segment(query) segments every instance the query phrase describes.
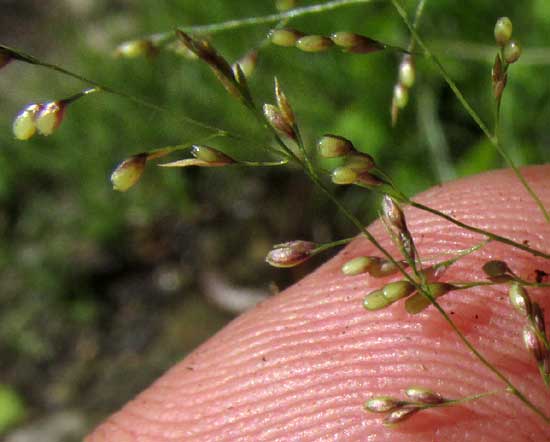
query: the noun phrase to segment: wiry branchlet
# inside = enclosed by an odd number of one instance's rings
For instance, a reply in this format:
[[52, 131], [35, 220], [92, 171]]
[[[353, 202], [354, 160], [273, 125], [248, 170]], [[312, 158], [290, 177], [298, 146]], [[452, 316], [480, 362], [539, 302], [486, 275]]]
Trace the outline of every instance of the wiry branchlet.
[[402, 406], [403, 402], [394, 398], [386, 396], [378, 396], [370, 399], [364, 404], [364, 408], [368, 411], [376, 413], [385, 413], [390, 412]]
[[355, 150], [352, 142], [345, 138], [337, 135], [329, 134], [325, 134], [318, 142], [317, 146], [320, 156], [324, 158], [334, 158], [344, 156], [351, 152]]
[[497, 21], [494, 28], [494, 35], [496, 43], [500, 46], [503, 47], [508, 43], [512, 35], [513, 30], [513, 26], [511, 20], [507, 17], [500, 17]]
[[143, 56], [152, 57], [158, 54], [158, 48], [154, 45], [152, 41], [147, 39], [140, 39], [138, 40], [133, 40], [125, 42], [121, 44], [115, 49], [114, 53], [116, 57], [127, 58], [135, 58]]
[[35, 134], [37, 129], [35, 120], [38, 113], [41, 109], [43, 105], [37, 104], [31, 104], [24, 108], [15, 118], [12, 126], [12, 130], [15, 137], [20, 140], [28, 140]]
[[248, 52], [239, 59], [233, 66], [233, 72], [235, 72], [235, 65], [238, 64], [246, 78], [250, 78], [253, 74], [257, 65], [258, 55], [258, 51], [254, 49]]
[[344, 166], [341, 166], [334, 169], [331, 174], [331, 179], [334, 184], [341, 185], [347, 185], [355, 183], [359, 176], [358, 172], [352, 168]]
[[297, 0], [275, 0], [275, 6], [277, 10], [282, 11], [286, 11], [291, 9], [295, 7], [297, 3]]
[[399, 423], [409, 418], [420, 410], [420, 408], [416, 406], [412, 405], [404, 405], [391, 412], [384, 418], [383, 423], [384, 425], [389, 426]]
[[270, 104], [264, 104], [263, 109], [263, 113], [266, 120], [275, 130], [281, 133], [294, 140], [297, 140], [297, 135], [294, 129], [287, 121], [285, 117], [281, 111], [277, 106]]
[[297, 40], [295, 44], [295, 47], [305, 52], [320, 52], [325, 51], [332, 47], [334, 43], [330, 38], [320, 35], [306, 35]]
[[399, 66], [398, 76], [398, 80], [400, 84], [406, 88], [410, 88], [414, 85], [416, 77], [416, 72], [413, 57], [409, 54], [405, 54]]
[[409, 387], [405, 392], [406, 396], [411, 400], [418, 403], [433, 405], [445, 403], [445, 399], [441, 395], [430, 390], [425, 388], [419, 387]]
[[533, 356], [537, 363], [538, 364], [543, 364], [544, 360], [547, 355], [544, 349], [544, 345], [541, 343], [537, 334], [532, 325], [528, 325], [524, 327], [522, 335], [525, 347]]
[[345, 162], [345, 166], [354, 170], [360, 174], [372, 170], [375, 166], [375, 162], [373, 157], [366, 153], [354, 152], [346, 156]]
[[269, 37], [271, 43], [278, 46], [289, 47], [295, 46], [298, 40], [304, 36], [304, 34], [298, 30], [287, 28], [282, 29], [275, 29], [270, 32]]
[[509, 64], [512, 64], [519, 60], [522, 52], [522, 48], [518, 42], [511, 40], [504, 46], [502, 54], [505, 62]]
[[201, 145], [193, 145], [191, 153], [194, 157], [200, 160], [204, 161], [208, 163], [214, 163], [222, 165], [227, 165], [232, 164], [236, 162], [234, 159], [214, 148], [209, 146]]
[[300, 240], [293, 241], [276, 245], [266, 256], [266, 262], [272, 266], [282, 268], [294, 267], [308, 260], [312, 256], [312, 252], [316, 249], [317, 245], [312, 242]]
[[343, 48], [348, 52], [361, 54], [365, 54], [385, 49], [386, 47], [383, 43], [368, 37], [355, 33], [342, 31], [332, 34], [330, 38], [334, 44]]
[[148, 157], [148, 153], [140, 153], [126, 159], [118, 165], [112, 173], [110, 178], [113, 186], [113, 189], [118, 191], [125, 192], [136, 184], [141, 177], [145, 169]]
[[[423, 311], [431, 305], [431, 301], [424, 294], [420, 293], [416, 293], [411, 296], [405, 301], [405, 310], [410, 314], [417, 314]], [[451, 291], [456, 289], [457, 287], [451, 284], [445, 283], [431, 283], [427, 285], [426, 290], [428, 291], [433, 299], [435, 299], [448, 293]]]
[[510, 287], [509, 292], [509, 298], [510, 302], [515, 309], [522, 315], [528, 317], [531, 315], [532, 309], [532, 303], [528, 293], [524, 287], [517, 283], [513, 283]]
[[40, 110], [35, 116], [35, 122], [36, 128], [40, 134], [46, 136], [50, 135], [58, 128], [62, 121], [64, 115], [66, 104], [62, 101], [53, 101], [42, 105]]
[[384, 195], [382, 202], [382, 215], [387, 224], [399, 232], [404, 232], [408, 230], [407, 227], [404, 214], [398, 204], [388, 195]]
[[284, 119], [290, 126], [294, 128], [296, 124], [295, 116], [289, 101], [286, 96], [281, 87], [280, 83], [276, 77], [275, 77], [274, 81], [275, 85], [275, 96], [277, 105]]
[[387, 307], [398, 300], [408, 296], [415, 291], [415, 286], [407, 281], [403, 280], [393, 282], [386, 285], [381, 289], [370, 292], [364, 299], [363, 305], [365, 309], [372, 311], [379, 310]]
[[10, 53], [6, 52], [0, 50], [0, 69], [2, 68], [14, 60], [13, 56]]

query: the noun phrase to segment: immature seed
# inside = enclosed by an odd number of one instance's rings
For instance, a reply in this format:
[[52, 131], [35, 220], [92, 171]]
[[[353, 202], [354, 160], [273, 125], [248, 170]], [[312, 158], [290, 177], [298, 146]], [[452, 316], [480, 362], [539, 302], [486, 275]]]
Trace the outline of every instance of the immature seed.
[[144, 55], [146, 56], [150, 56], [154, 54], [156, 50], [150, 40], [147, 40], [134, 40], [125, 42], [119, 45], [115, 50], [115, 56], [119, 57], [130, 58], [136, 58]]
[[[251, 50], [238, 60], [236, 63], [240, 65], [242, 71], [247, 78], [251, 77], [255, 69], [257, 64], [258, 54], [258, 50]], [[233, 68], [234, 73], [236, 68]]]
[[290, 138], [296, 140], [297, 136], [293, 128], [286, 120], [283, 114], [280, 109], [276, 106], [271, 104], [264, 104], [263, 109], [263, 113], [268, 123], [276, 130], [284, 134]]
[[382, 214], [386, 221], [390, 225], [394, 228], [399, 232], [406, 232], [407, 228], [404, 213], [396, 202], [388, 195], [384, 195], [382, 202]]
[[383, 293], [387, 300], [393, 303], [394, 302], [411, 294], [416, 290], [416, 287], [411, 283], [407, 281], [404, 280], [392, 282], [384, 286]]
[[510, 64], [514, 63], [520, 58], [522, 51], [521, 47], [518, 42], [511, 40], [513, 41], [509, 41], [503, 49], [503, 57], [506, 62]]
[[208, 146], [202, 145], [193, 145], [191, 153], [194, 157], [200, 160], [204, 161], [208, 163], [218, 163], [229, 164], [236, 163], [234, 159], [216, 149]]
[[543, 346], [540, 341], [535, 331], [531, 325], [526, 325], [523, 330], [523, 334], [522, 334], [525, 347], [533, 356], [537, 363], [541, 364], [546, 356]]
[[361, 173], [356, 181], [359, 185], [360, 184], [371, 187], [379, 186], [385, 183], [386, 182], [376, 176], [368, 172], [364, 172], [362, 173]]
[[331, 175], [332, 183], [339, 185], [345, 185], [352, 184], [356, 181], [358, 177], [358, 173], [353, 169], [345, 166], [341, 166], [334, 169]]
[[353, 145], [351, 141], [343, 137], [336, 135], [330, 134], [326, 134], [319, 140], [317, 145], [320, 156], [324, 158], [333, 158], [343, 156], [355, 150]]
[[418, 402], [425, 404], [440, 404], [446, 402], [441, 395], [430, 390], [425, 388], [419, 387], [409, 387], [405, 392], [406, 396], [413, 401]]
[[387, 260], [381, 260], [379, 266], [373, 266], [369, 271], [370, 275], [374, 277], [382, 277], [391, 275], [398, 272], [399, 270], [398, 266], [391, 261]]
[[342, 266], [341, 270], [345, 275], [352, 276], [368, 272], [372, 267], [380, 265], [380, 258], [364, 256], [361, 256], [348, 261]]
[[512, 272], [506, 262], [498, 260], [492, 260], [485, 263], [482, 268], [486, 275], [490, 277], [499, 277]]
[[44, 104], [35, 117], [35, 124], [39, 133], [46, 136], [51, 135], [60, 124], [63, 118], [65, 106], [61, 101], [55, 101]]
[[333, 45], [333, 41], [329, 38], [324, 36], [318, 35], [308, 35], [303, 37], [296, 41], [295, 46], [299, 49], [306, 52], [319, 52], [324, 51], [328, 49]]
[[288, 124], [290, 126], [295, 126], [296, 122], [295, 116], [289, 101], [288, 100], [281, 87], [280, 83], [275, 76], [275, 96], [278, 107], [284, 119]]
[[405, 405], [393, 411], [386, 416], [383, 421], [384, 425], [389, 426], [396, 424], [405, 420], [409, 418], [417, 412], [420, 411], [420, 408], [410, 405]]
[[368, 411], [378, 413], [384, 413], [392, 411], [401, 406], [402, 406], [403, 402], [388, 396], [380, 396], [369, 399], [364, 405], [364, 408]]
[[509, 41], [512, 35], [513, 30], [513, 26], [511, 20], [507, 17], [500, 17], [497, 21], [494, 28], [494, 32], [495, 40], [498, 45], [502, 47], [506, 45]]
[[113, 185], [113, 189], [118, 191], [125, 192], [137, 183], [141, 177], [145, 169], [146, 163], [148, 156], [146, 153], [141, 153], [124, 160], [123, 162], [118, 165], [111, 175], [111, 181]]
[[369, 293], [364, 299], [363, 305], [366, 310], [373, 311], [379, 310], [385, 308], [391, 304], [384, 294], [383, 290], [376, 290]]
[[294, 29], [275, 29], [270, 32], [269, 36], [270, 42], [278, 46], [289, 47], [294, 46], [299, 39], [305, 35], [303, 33]]
[[399, 71], [398, 75], [400, 84], [407, 88], [411, 88], [414, 84], [415, 80], [415, 68], [413, 60], [410, 54], [404, 55], [399, 67]]
[[43, 105], [35, 104], [31, 104], [23, 109], [16, 117], [13, 123], [12, 128], [13, 133], [16, 138], [20, 140], [27, 140], [31, 138], [36, 132], [36, 128], [35, 119], [37, 114], [41, 109]]
[[530, 316], [532, 309], [532, 304], [529, 296], [525, 288], [517, 283], [513, 283], [509, 290], [509, 299], [513, 307], [521, 314], [525, 316]]
[[[421, 293], [416, 293], [409, 297], [405, 302], [405, 308], [408, 313], [413, 314], [417, 314], [421, 312], [431, 305], [431, 303], [429, 299]], [[432, 283], [427, 286], [429, 291], [433, 298], [437, 298], [444, 295], [453, 290], [457, 288], [451, 284], [443, 283]]]
[[409, 97], [409, 93], [407, 88], [399, 83], [395, 85], [393, 95], [393, 102], [398, 109], [404, 109], [408, 103]]
[[315, 243], [301, 240], [297, 240], [277, 245], [266, 255], [266, 262], [275, 267], [285, 268], [297, 266], [310, 258], [313, 251], [317, 246]]
[[350, 32], [338, 32], [331, 35], [331, 40], [337, 45], [344, 48], [349, 52], [358, 53], [368, 53], [380, 50], [385, 48], [384, 44], [365, 36]]
[[370, 154], [356, 152], [348, 155], [345, 161], [345, 166], [354, 170], [359, 173], [367, 172], [371, 170], [375, 166], [375, 162], [372, 156], [368, 155]]

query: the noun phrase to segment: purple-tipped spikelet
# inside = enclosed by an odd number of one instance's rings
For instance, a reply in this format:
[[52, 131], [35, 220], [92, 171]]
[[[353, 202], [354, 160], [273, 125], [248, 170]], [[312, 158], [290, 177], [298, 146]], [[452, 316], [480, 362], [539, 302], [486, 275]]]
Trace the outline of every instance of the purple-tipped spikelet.
[[148, 157], [148, 153], [140, 153], [126, 159], [118, 165], [112, 173], [110, 178], [113, 186], [113, 189], [121, 192], [125, 192], [136, 184], [141, 177], [145, 169]]

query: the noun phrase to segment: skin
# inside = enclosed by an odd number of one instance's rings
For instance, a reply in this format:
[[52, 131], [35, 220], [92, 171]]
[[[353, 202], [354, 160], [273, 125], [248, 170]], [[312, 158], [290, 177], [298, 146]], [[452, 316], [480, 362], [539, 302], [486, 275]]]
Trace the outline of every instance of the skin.
[[[512, 395], [504, 393], [456, 406], [424, 411], [391, 429], [382, 425], [380, 415], [365, 412], [361, 405], [372, 396], [385, 395], [403, 398], [403, 390], [411, 385], [427, 387], [451, 399], [497, 389], [504, 390], [504, 384], [472, 356], [433, 307], [416, 316], [407, 315], [401, 301], [379, 312], [366, 312], [361, 305], [365, 294], [399, 277], [377, 279], [362, 275], [344, 277], [339, 270], [344, 262], [359, 255], [381, 255], [364, 239], [360, 237], [334, 258], [294, 286], [243, 314], [179, 363], [87, 437], [85, 442], [150, 442], [295, 441], [490, 442], [550, 441], [550, 427]], [[521, 334], [525, 321], [508, 303], [506, 285], [450, 293], [439, 301], [472, 343], [528, 397], [550, 415], [550, 402], [530, 353], [523, 347]], [[550, 252], [550, 227], [512, 173], [508, 170], [491, 172], [435, 187], [415, 199], [469, 223], [528, 244], [542, 251]], [[449, 256], [449, 252], [470, 247], [484, 239], [416, 209], [405, 209], [406, 219], [422, 257]], [[467, 281], [485, 279], [480, 268], [489, 259], [503, 259], [520, 276], [533, 281], [536, 268], [550, 273], [550, 262], [493, 242], [481, 250], [460, 260], [439, 279], [443, 281]], [[550, 208], [550, 165], [525, 168], [523, 174]], [[377, 221], [369, 229], [385, 247], [396, 252], [382, 226]], [[550, 289], [529, 289], [531, 296], [548, 312]]]

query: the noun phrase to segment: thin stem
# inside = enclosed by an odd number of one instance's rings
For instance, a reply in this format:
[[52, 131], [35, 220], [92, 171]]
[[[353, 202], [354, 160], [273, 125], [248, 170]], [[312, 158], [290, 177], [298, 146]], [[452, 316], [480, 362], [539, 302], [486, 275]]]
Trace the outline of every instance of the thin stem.
[[405, 197], [408, 203], [413, 207], [431, 213], [448, 221], [464, 229], [487, 237], [492, 240], [503, 243], [527, 252], [535, 256], [542, 257], [546, 259], [550, 259], [550, 254], [532, 248], [522, 243], [517, 242], [510, 239], [486, 230], [469, 225], [458, 220], [438, 210], [417, 202], [407, 197]]
[[512, 159], [502, 147], [497, 137], [492, 134], [481, 118], [469, 103], [456, 84], [447, 72], [439, 60], [429, 49], [421, 38], [408, 18], [406, 12], [398, 0], [391, 0], [393, 5], [409, 29], [412, 35], [424, 52], [426, 57], [433, 62], [448, 85], [469, 115], [475, 122], [508, 165], [512, 169], [519, 180], [540, 209], [546, 221], [550, 223], [550, 214], [538, 196], [527, 182]]
[[[263, 24], [273, 23], [278, 21], [294, 19], [295, 18], [318, 13], [327, 12], [339, 8], [361, 4], [373, 3], [376, 0], [334, 0], [323, 3], [297, 8], [282, 12], [263, 16], [242, 18], [211, 24], [199, 26], [182, 26], [177, 28], [183, 31], [195, 34], [212, 34], [229, 31], [235, 29]], [[152, 36], [148, 37], [158, 44], [166, 43], [174, 38], [172, 31], [150, 35]]]
[[346, 238], [327, 243], [324, 243], [315, 248], [311, 253], [311, 255], [314, 255], [322, 252], [329, 249], [340, 246], [349, 244], [350, 243], [356, 238], [354, 237], [349, 237], [351, 238]]

